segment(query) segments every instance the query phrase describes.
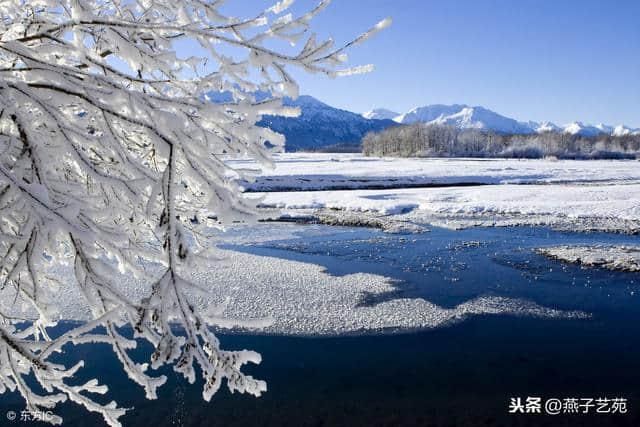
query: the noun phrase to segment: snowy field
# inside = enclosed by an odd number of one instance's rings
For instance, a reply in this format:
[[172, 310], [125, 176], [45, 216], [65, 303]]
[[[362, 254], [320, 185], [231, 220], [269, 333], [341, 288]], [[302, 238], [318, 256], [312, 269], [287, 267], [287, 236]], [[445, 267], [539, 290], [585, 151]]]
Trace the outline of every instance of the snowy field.
[[263, 205], [294, 211], [300, 209], [326, 209], [362, 212], [374, 212], [386, 215], [407, 213], [413, 211], [417, 214], [440, 216], [481, 217], [512, 217], [518, 215], [523, 217], [546, 216], [551, 220], [561, 218], [585, 219], [590, 218], [614, 219], [636, 221], [640, 219], [640, 182], [639, 184], [590, 186], [586, 185], [508, 185], [381, 190], [321, 191], [301, 192], [297, 193], [285, 192], [267, 193]]
[[[308, 153], [285, 153], [274, 155], [275, 168], [263, 172], [254, 183], [245, 184], [249, 191], [286, 191], [344, 189], [415, 186], [470, 184], [538, 184], [561, 183], [640, 183], [640, 161], [621, 161], [596, 160], [592, 161], [568, 160], [488, 159], [434, 158], [384, 158], [366, 157], [356, 154]], [[234, 160], [229, 163], [234, 167], [256, 169], [257, 165], [252, 161]]]
[[[390, 159], [368, 158], [352, 154], [294, 154], [277, 155], [275, 169], [267, 172], [248, 188], [264, 192], [263, 206], [281, 209], [289, 216], [329, 213], [334, 216], [356, 213], [364, 217], [378, 216], [389, 222], [400, 220], [456, 228], [478, 225], [533, 225], [558, 227], [576, 230], [593, 230], [635, 233], [640, 232], [640, 161], [570, 161], [498, 159]], [[236, 166], [251, 167], [248, 163], [238, 161]], [[297, 191], [276, 191], [291, 188]]]

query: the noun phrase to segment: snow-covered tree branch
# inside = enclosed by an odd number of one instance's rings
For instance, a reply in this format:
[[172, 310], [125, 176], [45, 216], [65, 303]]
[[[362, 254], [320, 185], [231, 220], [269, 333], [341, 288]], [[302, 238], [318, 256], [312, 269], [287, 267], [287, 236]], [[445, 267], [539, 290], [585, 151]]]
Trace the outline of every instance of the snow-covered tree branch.
[[[220, 321], [221, 311], [200, 312], [192, 301], [192, 295], [206, 291], [185, 279], [184, 273], [208, 244], [204, 237], [214, 215], [218, 224], [255, 219], [257, 200], [244, 198], [236, 181], [254, 172], [231, 169], [225, 161], [230, 156], [249, 155], [268, 166], [270, 145], [282, 146], [284, 137], [255, 124], [265, 115], [295, 115], [299, 112], [282, 106], [281, 96], [297, 96], [299, 89], [287, 69], [293, 67], [334, 77], [369, 71], [369, 66], [339, 69], [347, 58], [344, 50], [363, 41], [390, 23], [387, 19], [344, 46], [335, 47], [331, 40], [319, 41], [310, 30], [310, 21], [330, 3], [326, 0], [298, 18], [288, 11], [293, 0], [283, 0], [247, 19], [224, 16], [222, 0], [0, 0], [0, 255], [0, 290], [12, 293], [15, 305], [0, 307], [0, 392], [19, 391], [31, 411], [49, 409], [68, 399], [102, 415], [109, 425], [120, 425], [119, 418], [126, 412], [114, 402], [102, 406], [91, 395], [108, 391], [97, 379], [75, 387], [70, 380], [83, 365], [64, 366], [50, 362], [48, 358], [68, 344], [101, 343], [112, 347], [131, 380], [143, 387], [149, 399], [167, 379], [146, 371], [168, 363], [194, 383], [197, 363], [204, 378], [203, 398], [209, 400], [225, 379], [230, 389], [260, 395], [266, 384], [240, 372], [246, 362], [260, 363], [260, 355], [252, 351], [224, 352], [208, 327]], [[49, 297], [61, 286], [78, 286], [94, 319], [56, 338], [47, 333], [59, 317]], [[119, 272], [152, 282], [151, 293], [139, 302], [126, 297], [113, 279]], [[127, 353], [136, 346], [136, 339], [149, 341], [155, 349], [149, 364], [138, 364]], [[52, 265], [68, 264], [74, 271], [76, 283], [62, 283], [49, 273]], [[201, 55], [183, 58], [175, 47], [181, 43]], [[32, 374], [46, 393], [37, 394], [24, 379]], [[227, 102], [211, 102], [208, 94], [228, 94]], [[160, 274], [150, 273], [149, 264], [162, 266]], [[125, 325], [133, 327], [134, 335], [127, 337]]]

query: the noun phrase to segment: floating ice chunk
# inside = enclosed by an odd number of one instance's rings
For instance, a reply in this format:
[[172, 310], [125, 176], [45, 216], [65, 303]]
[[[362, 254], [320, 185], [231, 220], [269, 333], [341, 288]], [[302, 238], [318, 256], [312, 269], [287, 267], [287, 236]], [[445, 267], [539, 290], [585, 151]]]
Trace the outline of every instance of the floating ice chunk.
[[557, 246], [537, 249], [537, 252], [550, 258], [559, 260], [564, 262], [577, 264], [590, 267], [597, 267], [612, 270], [636, 272], [640, 272], [640, 246], [598, 246]]

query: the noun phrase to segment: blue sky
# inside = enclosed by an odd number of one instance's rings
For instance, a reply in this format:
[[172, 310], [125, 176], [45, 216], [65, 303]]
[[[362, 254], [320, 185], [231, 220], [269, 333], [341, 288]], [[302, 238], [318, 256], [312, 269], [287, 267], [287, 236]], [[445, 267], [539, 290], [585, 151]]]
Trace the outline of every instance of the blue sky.
[[[560, 124], [576, 120], [593, 123], [624, 124], [640, 128], [640, 0], [454, 0], [336, 0], [314, 22], [314, 28], [322, 36], [332, 35], [337, 42], [344, 42], [388, 15], [394, 19], [394, 25], [366, 43], [350, 51], [351, 64], [375, 63], [377, 68], [370, 74], [333, 80], [324, 77], [295, 72], [303, 93], [312, 95], [332, 105], [358, 112], [382, 106], [402, 113], [416, 106], [436, 103], [480, 105], [521, 120], [550, 120]], [[293, 12], [300, 12], [316, 4], [316, 0], [297, 0]]]

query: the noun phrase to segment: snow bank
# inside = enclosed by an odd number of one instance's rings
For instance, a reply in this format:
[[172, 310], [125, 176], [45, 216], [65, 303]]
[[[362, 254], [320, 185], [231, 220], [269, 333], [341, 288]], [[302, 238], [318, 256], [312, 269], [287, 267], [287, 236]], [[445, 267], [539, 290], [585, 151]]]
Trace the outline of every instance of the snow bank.
[[[383, 215], [393, 215], [405, 213], [405, 218], [420, 223], [449, 226], [453, 223], [473, 220], [481, 223], [475, 225], [545, 225], [554, 226], [560, 223], [571, 223], [581, 228], [624, 231], [632, 233], [640, 231], [640, 184], [623, 185], [603, 185], [597, 186], [575, 185], [511, 185], [383, 190], [322, 191], [308, 192], [277, 192], [265, 194], [264, 205], [283, 209], [290, 215], [312, 209], [325, 209], [334, 211], [367, 212]], [[508, 220], [515, 223], [502, 224]]]

